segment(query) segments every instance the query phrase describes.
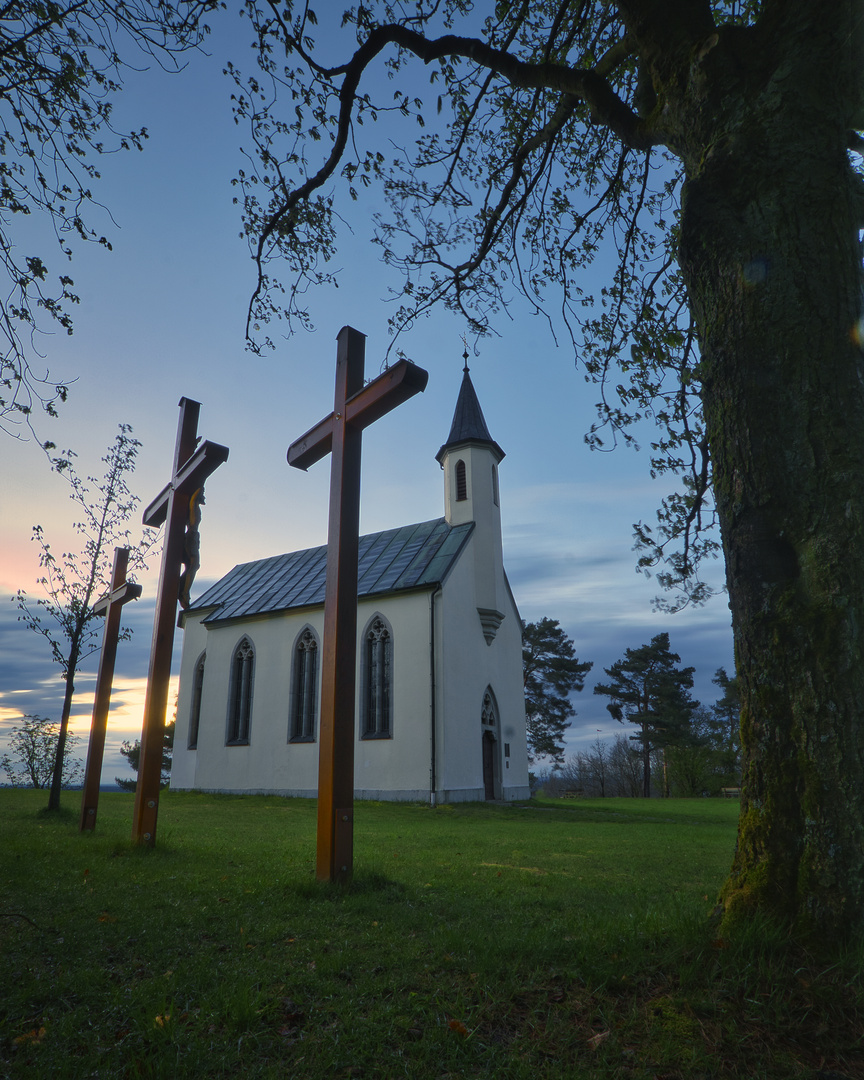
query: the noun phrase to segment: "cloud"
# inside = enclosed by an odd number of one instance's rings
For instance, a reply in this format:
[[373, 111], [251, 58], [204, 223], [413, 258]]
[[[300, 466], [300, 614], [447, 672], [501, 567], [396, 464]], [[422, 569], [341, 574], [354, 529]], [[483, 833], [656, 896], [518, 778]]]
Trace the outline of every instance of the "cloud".
[[[37, 715], [59, 720], [65, 686], [58, 665], [52, 661], [50, 648], [45, 640], [18, 621], [16, 608], [11, 604], [0, 608], [0, 753], [7, 751], [12, 730], [24, 715]], [[102, 774], [102, 783], [113, 783], [116, 775], [131, 776], [127, 763], [120, 753], [121, 742], [140, 738], [143, 715], [155, 605], [153, 594], [124, 607], [124, 623], [134, 631], [131, 641], [119, 643], [115, 668]], [[91, 724], [99, 656], [98, 650], [83, 663], [76, 676], [70, 730], [81, 739], [76, 756], [85, 757]], [[178, 678], [175, 674], [169, 685], [168, 714], [173, 714]], [[182, 632], [175, 633], [175, 651], [172, 670], [178, 671]], [[101, 626], [97, 640], [101, 648]]]
[[[605, 680], [604, 669], [623, 656], [626, 649], [640, 646], [660, 632], [669, 632], [671, 648], [681, 656], [681, 665], [695, 667], [693, 697], [709, 704], [719, 695], [710, 680], [719, 666], [734, 671], [731, 623], [723, 588], [723, 569], [719, 561], [704, 568], [717, 594], [702, 607], [688, 607], [673, 615], [654, 610], [654, 597], [661, 591], [654, 579], [635, 572], [635, 558], [626, 530], [597, 528], [580, 517], [574, 528], [564, 527], [549, 505], [579, 490], [583, 498], [605, 498], [590, 484], [546, 484], [532, 498], [526, 495], [522, 503], [531, 515], [537, 514], [542, 521], [521, 521], [506, 528], [504, 540], [505, 566], [522, 618], [532, 622], [544, 617], [556, 619], [570, 636], [580, 659], [594, 661], [583, 692], [572, 696], [577, 714], [565, 736], [566, 753], [571, 753], [589, 743], [625, 731], [625, 727], [610, 719], [604, 697], [593, 694], [595, 684]], [[609, 495], [610, 506], [622, 499], [622, 491]]]

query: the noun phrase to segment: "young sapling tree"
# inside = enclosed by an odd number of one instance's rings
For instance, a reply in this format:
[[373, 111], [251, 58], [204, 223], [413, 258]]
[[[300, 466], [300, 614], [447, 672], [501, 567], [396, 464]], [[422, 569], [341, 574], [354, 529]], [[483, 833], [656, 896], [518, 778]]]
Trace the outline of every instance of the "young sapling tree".
[[[55, 557], [40, 525], [34, 526], [32, 539], [37, 543], [42, 576], [37, 580], [45, 595], [34, 600], [20, 588], [13, 599], [19, 607], [19, 620], [46, 640], [60, 669], [65, 686], [53, 766], [48, 810], [59, 810], [64, 760], [76, 675], [82, 662], [95, 651], [100, 618], [92, 609], [109, 584], [114, 546], [130, 547], [130, 569], [143, 568], [149, 540], [146, 534], [137, 545], [132, 543], [128, 523], [140, 500], [130, 491], [127, 480], [134, 470], [140, 442], [132, 437], [132, 428], [123, 423], [103, 460], [106, 469], [102, 478], [81, 478], [75, 470], [71, 452], [53, 459], [54, 468], [69, 482], [71, 499], [82, 516], [74, 527], [84, 542], [79, 552], [67, 552]], [[131, 629], [121, 629], [120, 640], [131, 637]]]

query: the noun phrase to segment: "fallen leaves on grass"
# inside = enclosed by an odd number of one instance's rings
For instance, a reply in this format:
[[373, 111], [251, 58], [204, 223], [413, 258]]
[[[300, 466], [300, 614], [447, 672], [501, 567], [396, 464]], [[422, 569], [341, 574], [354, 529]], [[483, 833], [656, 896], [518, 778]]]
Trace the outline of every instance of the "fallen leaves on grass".
[[448, 1027], [453, 1031], [465, 1037], [469, 1034], [467, 1027], [460, 1021], [455, 1019], [448, 1019]]
[[587, 1040], [588, 1046], [593, 1050], [597, 1050], [600, 1045], [608, 1039], [610, 1032], [608, 1029], [607, 1031], [599, 1033]]
[[13, 1041], [14, 1045], [21, 1046], [41, 1042], [44, 1038], [46, 1034], [46, 1029], [43, 1025], [38, 1028], [34, 1028], [27, 1032], [17, 1037]]

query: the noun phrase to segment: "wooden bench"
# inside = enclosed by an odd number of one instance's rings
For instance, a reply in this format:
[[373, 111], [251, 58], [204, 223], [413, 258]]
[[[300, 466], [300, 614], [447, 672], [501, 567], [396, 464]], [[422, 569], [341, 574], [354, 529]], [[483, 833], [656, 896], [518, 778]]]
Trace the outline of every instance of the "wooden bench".
[[583, 796], [583, 792], [580, 788], [579, 790], [574, 789], [570, 790], [566, 790], [563, 794], [563, 798], [580, 798]]
[[720, 790], [724, 798], [740, 798], [740, 787], [724, 787]]

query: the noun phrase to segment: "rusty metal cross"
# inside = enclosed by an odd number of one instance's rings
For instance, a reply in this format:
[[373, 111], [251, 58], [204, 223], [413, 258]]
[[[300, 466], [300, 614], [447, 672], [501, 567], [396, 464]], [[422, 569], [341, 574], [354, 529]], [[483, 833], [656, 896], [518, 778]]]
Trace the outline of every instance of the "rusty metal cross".
[[178, 402], [181, 410], [171, 479], [144, 512], [143, 523], [156, 528], [165, 523], [165, 530], [145, 704], [138, 778], [133, 816], [133, 841], [153, 847], [155, 843], [165, 719], [182, 564], [184, 560], [184, 539], [194, 497], [208, 476], [228, 458], [228, 447], [206, 441], [199, 444], [197, 431], [200, 403], [184, 397]]
[[409, 398], [425, 389], [429, 373], [404, 359], [364, 387], [365, 336], [350, 327], [343, 327], [338, 336], [334, 411], [289, 447], [288, 464], [304, 470], [328, 454], [332, 453], [322, 663], [322, 686], [319, 743], [317, 874], [318, 880], [345, 881], [351, 877], [353, 863], [354, 727], [361, 445], [362, 430]]
[[81, 832], [95, 830], [104, 748], [119, 633], [122, 605], [141, 596], [142, 586], [126, 581], [129, 548], [118, 546], [115, 550], [111, 582], [108, 593], [93, 606], [94, 614], [105, 614], [105, 625], [99, 664], [87, 757], [79, 828]]

